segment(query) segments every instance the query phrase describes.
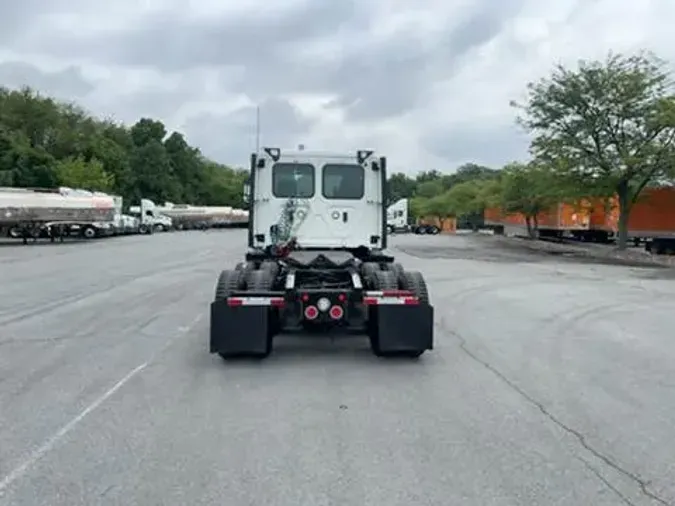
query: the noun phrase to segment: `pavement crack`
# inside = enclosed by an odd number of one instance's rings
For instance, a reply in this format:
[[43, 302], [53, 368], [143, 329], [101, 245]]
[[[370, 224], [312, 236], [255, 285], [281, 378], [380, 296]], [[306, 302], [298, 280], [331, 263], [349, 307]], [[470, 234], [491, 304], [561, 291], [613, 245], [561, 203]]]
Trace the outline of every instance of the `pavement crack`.
[[649, 490], [650, 481], [642, 479], [636, 474], [626, 469], [606, 455], [591, 446], [584, 435], [579, 431], [567, 425], [548, 410], [545, 405], [530, 395], [490, 363], [480, 358], [468, 348], [466, 339], [460, 334], [444, 325], [444, 321], [441, 325], [445, 331], [449, 333], [458, 340], [460, 349], [474, 361], [481, 365], [496, 376], [511, 389], [536, 408], [551, 421], [561, 429], [578, 440], [583, 448], [606, 465], [637, 484], [642, 495], [664, 506], [673, 506], [673, 504]]
[[587, 461], [583, 458], [577, 457], [578, 460], [582, 462], [587, 469], [596, 476], [596, 478], [600, 481], [610, 490], [614, 493], [626, 504], [630, 506], [637, 506], [632, 502], [615, 487], [595, 468]]

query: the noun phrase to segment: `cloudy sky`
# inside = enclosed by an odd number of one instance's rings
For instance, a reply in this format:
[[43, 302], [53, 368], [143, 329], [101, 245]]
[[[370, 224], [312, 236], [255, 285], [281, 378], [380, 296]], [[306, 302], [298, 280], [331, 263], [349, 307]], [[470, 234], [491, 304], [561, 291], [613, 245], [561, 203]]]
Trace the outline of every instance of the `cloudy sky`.
[[79, 103], [95, 114], [131, 123], [143, 115], [162, 119], [169, 128], [183, 131], [205, 154], [221, 162], [242, 166], [255, 145], [255, 105], [260, 104], [263, 145], [293, 147], [300, 143], [317, 150], [374, 148], [388, 155], [392, 169], [413, 172], [435, 168], [449, 173], [467, 160], [497, 166], [526, 155], [527, 138], [515, 125], [509, 100], [521, 97], [527, 82], [547, 74], [556, 62], [574, 62], [581, 58], [603, 58], [609, 49], [626, 52], [646, 47], [675, 62], [675, 44], [667, 42], [675, 14], [674, 0], [580, 0], [285, 0], [117, 0], [111, 3], [76, 0], [21, 0], [0, 6], [0, 84], [12, 87], [26, 84], [52, 95]]

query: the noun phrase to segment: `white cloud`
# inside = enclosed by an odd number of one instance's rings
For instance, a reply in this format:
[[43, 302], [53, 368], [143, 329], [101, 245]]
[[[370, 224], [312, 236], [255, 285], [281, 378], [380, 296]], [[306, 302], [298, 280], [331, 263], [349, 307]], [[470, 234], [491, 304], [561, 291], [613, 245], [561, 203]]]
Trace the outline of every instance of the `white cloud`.
[[572, 63], [582, 58], [603, 58], [610, 49], [626, 52], [647, 48], [668, 59], [675, 57], [675, 50], [669, 42], [670, 20], [675, 19], [675, 3], [669, 0], [644, 0], [636, 2], [558, 0], [549, 3], [526, 0], [479, 1], [459, 0], [370, 0], [334, 2], [303, 0], [233, 2], [156, 0], [141, 3], [123, 0], [110, 4], [37, 0], [26, 0], [6, 11], [0, 22], [0, 82], [11, 87], [27, 84], [67, 100], [77, 101], [93, 113], [132, 122], [144, 115], [162, 119], [169, 128], [181, 128], [191, 142], [222, 162], [244, 165], [255, 140], [255, 103], [262, 103], [262, 140], [293, 147], [301, 142], [311, 149], [357, 149], [370, 146], [389, 155], [391, 170], [411, 171], [434, 168], [449, 171], [467, 160], [499, 165], [526, 154], [527, 140], [517, 128], [509, 100], [521, 97], [527, 82], [546, 75], [557, 62]]

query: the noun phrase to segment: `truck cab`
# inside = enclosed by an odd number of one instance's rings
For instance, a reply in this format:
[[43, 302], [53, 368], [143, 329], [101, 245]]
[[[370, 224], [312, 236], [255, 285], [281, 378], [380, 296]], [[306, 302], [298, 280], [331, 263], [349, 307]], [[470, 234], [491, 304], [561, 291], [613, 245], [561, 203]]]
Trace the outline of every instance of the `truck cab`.
[[386, 159], [375, 155], [373, 151], [359, 151], [353, 154], [317, 153], [303, 151], [287, 151], [276, 148], [265, 148], [251, 157], [251, 177], [247, 186], [248, 194], [246, 199], [249, 205], [249, 246], [253, 248], [265, 248], [293, 238], [297, 243], [299, 249], [348, 249], [366, 248], [370, 250], [386, 248], [386, 212], [384, 207], [386, 178]]
[[407, 197], [398, 200], [387, 208], [387, 227], [390, 234], [398, 231], [405, 232], [409, 230], [408, 201]]
[[140, 232], [144, 234], [150, 234], [156, 231], [167, 231], [171, 229], [173, 225], [172, 219], [160, 213], [155, 203], [148, 199], [141, 199], [140, 206], [130, 206], [129, 211], [130, 216], [138, 217]]

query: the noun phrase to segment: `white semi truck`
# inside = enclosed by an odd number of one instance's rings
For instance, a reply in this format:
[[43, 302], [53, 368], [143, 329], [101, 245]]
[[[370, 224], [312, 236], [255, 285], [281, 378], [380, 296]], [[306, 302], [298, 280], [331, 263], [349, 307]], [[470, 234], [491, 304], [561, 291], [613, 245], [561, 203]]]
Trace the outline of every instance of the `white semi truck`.
[[140, 205], [129, 207], [129, 214], [138, 220], [139, 233], [144, 234], [151, 234], [155, 232], [164, 232], [173, 229], [173, 222], [171, 218], [162, 214], [154, 202], [148, 199], [141, 199]]
[[434, 314], [425, 281], [420, 271], [406, 269], [387, 253], [386, 186], [386, 159], [369, 150], [361, 150], [354, 153], [315, 153], [264, 148], [251, 156], [251, 175], [245, 200], [249, 203], [248, 250], [243, 261], [222, 271], [219, 276], [211, 309], [210, 352], [220, 354], [225, 360], [243, 356], [265, 358], [272, 352], [274, 336], [279, 333], [304, 331], [309, 334], [362, 332], [367, 334], [373, 353], [382, 357], [397, 356], [418, 357], [433, 347]]
[[411, 227], [409, 223], [408, 198], [403, 198], [390, 205], [387, 209], [387, 224], [388, 232], [393, 234], [397, 232], [402, 233], [407, 233], [411, 231]]

